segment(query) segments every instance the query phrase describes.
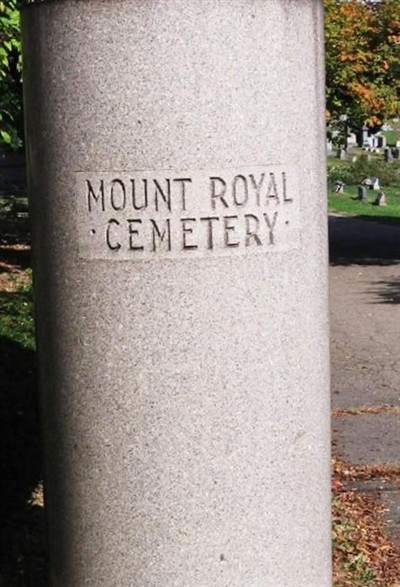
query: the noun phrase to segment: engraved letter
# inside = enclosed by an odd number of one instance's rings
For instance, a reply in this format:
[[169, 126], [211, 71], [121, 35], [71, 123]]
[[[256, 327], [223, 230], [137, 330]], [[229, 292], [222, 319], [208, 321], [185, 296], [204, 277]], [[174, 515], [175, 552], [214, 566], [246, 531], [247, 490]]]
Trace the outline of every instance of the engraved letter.
[[158, 212], [159, 210], [159, 195], [161, 195], [161, 197], [167, 205], [168, 210], [171, 211], [171, 197], [170, 180], [166, 178], [167, 188], [166, 193], [164, 192], [159, 183], [157, 180], [153, 180], [156, 189], [155, 192], [155, 207]]
[[[226, 182], [222, 179], [218, 177], [210, 177], [211, 201], [213, 211], [216, 209], [216, 198], [219, 198], [226, 208], [229, 208], [228, 204], [224, 198], [226, 191]], [[216, 182], [220, 182], [221, 185], [219, 193], [216, 192]]]
[[[236, 206], [242, 206], [246, 204], [248, 200], [248, 191], [247, 178], [242, 175], [238, 175], [234, 177], [233, 182], [232, 191], [233, 189], [233, 199]], [[243, 200], [241, 202], [238, 198], [238, 187], [238, 180], [242, 183]]]
[[132, 193], [132, 204], [134, 209], [137, 210], [141, 210], [147, 208], [148, 202], [147, 184], [147, 180], [143, 180], [144, 185], [143, 196], [143, 204], [139, 206], [136, 200], [136, 184], [135, 179], [131, 179]]
[[226, 247], [238, 247], [240, 243], [238, 241], [234, 242], [230, 241], [230, 236], [232, 236], [228, 233], [232, 232], [235, 233], [235, 226], [229, 221], [236, 219], [237, 221], [238, 217], [239, 216], [225, 216], [223, 217], [224, 223], [224, 230], [225, 228], [224, 237], [224, 242]]
[[265, 173], [262, 173], [259, 182], [257, 183], [253, 175], [254, 174], [250, 174], [250, 179], [254, 188], [256, 192], [256, 201], [258, 206], [260, 206], [261, 198], [261, 190], [265, 177]]
[[[248, 245], [249, 247], [252, 237], [259, 247], [263, 244], [258, 235], [259, 225], [259, 221], [258, 217], [252, 214], [245, 214], [246, 232], [246, 238], [245, 242], [246, 248]], [[253, 227], [250, 226], [253, 220]]]
[[182, 208], [182, 210], [186, 211], [186, 187], [185, 182], [187, 182], [192, 183], [192, 179], [188, 178], [177, 178], [173, 180], [175, 182], [179, 182], [181, 187]]
[[274, 173], [270, 173], [270, 178], [267, 190], [267, 194], [266, 195], [267, 199], [266, 203], [268, 204], [269, 199], [276, 199], [276, 203], [279, 203], [279, 197]]
[[293, 198], [288, 198], [287, 195], [287, 181], [286, 172], [282, 172], [282, 176], [283, 194], [283, 201], [284, 203], [293, 202]]
[[187, 241], [187, 234], [192, 234], [193, 232], [193, 228], [186, 226], [187, 223], [196, 223], [196, 219], [194, 218], [183, 218], [185, 219], [181, 219], [182, 227], [182, 249], [185, 250], [190, 250], [197, 249], [199, 245], [195, 244], [188, 244]]
[[135, 228], [134, 227], [135, 223], [139, 225], [143, 223], [141, 219], [129, 219], [127, 220], [129, 227], [129, 249], [132, 250], [143, 250], [144, 246], [133, 245], [133, 237], [135, 236], [139, 236], [139, 230]]
[[111, 227], [113, 225], [121, 226], [120, 225], [120, 223], [115, 219], [110, 219], [106, 230], [106, 240], [108, 248], [115, 251], [120, 249], [121, 248], [121, 244], [117, 241], [115, 241], [115, 244], [113, 244], [110, 237]]
[[167, 250], [171, 252], [171, 238], [170, 219], [165, 220], [166, 226], [162, 233], [155, 221], [151, 219], [150, 221], [152, 225], [152, 232], [153, 246], [152, 250], [154, 253], [157, 249], [157, 238], [159, 239], [159, 243], [162, 243], [166, 239]]
[[272, 223], [267, 213], [263, 214], [264, 218], [269, 230], [269, 244], [272, 245], [274, 244], [274, 234], [273, 232], [276, 224], [278, 213], [276, 210], [274, 213]]
[[212, 250], [213, 248], [213, 227], [212, 223], [215, 219], [217, 221], [220, 219], [217, 217], [201, 217], [200, 220], [202, 223], [203, 221], [208, 223], [208, 249]]
[[[126, 205], [126, 195], [125, 186], [122, 181], [118, 179], [114, 179], [111, 183], [110, 198], [111, 205], [113, 209], [117, 211], [125, 209]], [[115, 194], [115, 189], [114, 191], [115, 186], [119, 186], [120, 190], [116, 190], [120, 192], [120, 204], [119, 207], [115, 201]]]
[[92, 198], [96, 204], [100, 201], [101, 205], [101, 209], [104, 213], [105, 209], [104, 190], [104, 180], [100, 180], [100, 189], [98, 194], [96, 195], [90, 181], [86, 179], [86, 183], [88, 188], [87, 199], [88, 197], [88, 211], [91, 212], [92, 210]]

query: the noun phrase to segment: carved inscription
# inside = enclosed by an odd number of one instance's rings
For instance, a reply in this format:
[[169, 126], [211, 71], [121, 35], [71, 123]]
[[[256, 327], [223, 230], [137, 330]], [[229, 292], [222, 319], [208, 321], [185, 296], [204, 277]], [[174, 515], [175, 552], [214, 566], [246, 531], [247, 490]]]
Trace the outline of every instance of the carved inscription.
[[79, 233], [79, 254], [83, 259], [149, 260], [182, 258], [280, 251], [297, 248], [300, 238], [299, 216], [300, 182], [296, 168], [289, 166], [270, 166], [223, 170], [178, 172], [172, 171], [94, 172], [77, 172], [77, 186]]

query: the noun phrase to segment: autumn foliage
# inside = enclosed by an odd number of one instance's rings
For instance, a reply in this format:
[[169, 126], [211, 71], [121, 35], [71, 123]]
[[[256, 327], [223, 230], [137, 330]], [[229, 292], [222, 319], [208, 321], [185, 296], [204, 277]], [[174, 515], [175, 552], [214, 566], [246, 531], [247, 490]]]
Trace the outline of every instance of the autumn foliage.
[[379, 125], [385, 120], [400, 114], [400, 0], [363, 1], [357, 0], [325, 0], [326, 67], [327, 73], [327, 103], [328, 117], [337, 117], [346, 113], [354, 126], [365, 124], [372, 126]]

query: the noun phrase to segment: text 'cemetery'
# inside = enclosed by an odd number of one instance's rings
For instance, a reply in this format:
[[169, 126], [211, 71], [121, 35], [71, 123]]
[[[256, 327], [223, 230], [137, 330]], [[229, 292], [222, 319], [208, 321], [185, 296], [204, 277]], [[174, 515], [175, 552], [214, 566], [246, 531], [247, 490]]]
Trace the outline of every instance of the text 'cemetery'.
[[243, 169], [236, 173], [231, 170], [218, 173], [202, 171], [179, 173], [165, 172], [77, 173], [77, 180], [80, 226], [80, 254], [82, 258], [95, 259], [147, 260], [153, 258], [172, 258], [215, 254], [224, 255], [235, 250], [242, 252], [258, 250], [283, 250], [295, 247], [298, 241], [299, 217], [299, 184], [298, 175], [294, 169], [275, 166]]

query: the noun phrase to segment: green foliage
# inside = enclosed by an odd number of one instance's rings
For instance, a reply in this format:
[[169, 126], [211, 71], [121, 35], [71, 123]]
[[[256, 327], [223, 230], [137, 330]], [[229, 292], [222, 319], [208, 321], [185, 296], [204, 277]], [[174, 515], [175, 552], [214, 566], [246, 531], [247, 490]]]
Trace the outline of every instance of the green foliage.
[[400, 35], [400, 0], [382, 0], [378, 2], [371, 2], [355, 0], [325, 0], [326, 71], [327, 81], [327, 103], [328, 115], [334, 120], [344, 113], [348, 115], [350, 125], [354, 128], [367, 124], [371, 126], [381, 125], [384, 120], [400, 114], [400, 53], [399, 49]]
[[23, 126], [21, 73], [21, 49], [19, 12], [17, 8], [17, 0], [5, 0], [0, 2], [0, 146], [6, 146], [16, 150], [22, 146]]
[[27, 270], [25, 279], [16, 284], [16, 291], [10, 292], [0, 292], [0, 337], [4, 337], [17, 343], [28, 349], [34, 349], [35, 345], [34, 329], [33, 308], [32, 280], [31, 271]]
[[379, 159], [374, 159], [368, 160], [367, 156], [363, 155], [355, 162], [347, 164], [342, 164], [335, 166], [330, 166], [328, 173], [328, 180], [333, 184], [335, 180], [340, 180], [347, 184], [359, 184], [369, 177], [378, 177], [382, 186], [392, 186], [400, 183], [400, 166], [397, 162], [392, 164], [388, 164]]

